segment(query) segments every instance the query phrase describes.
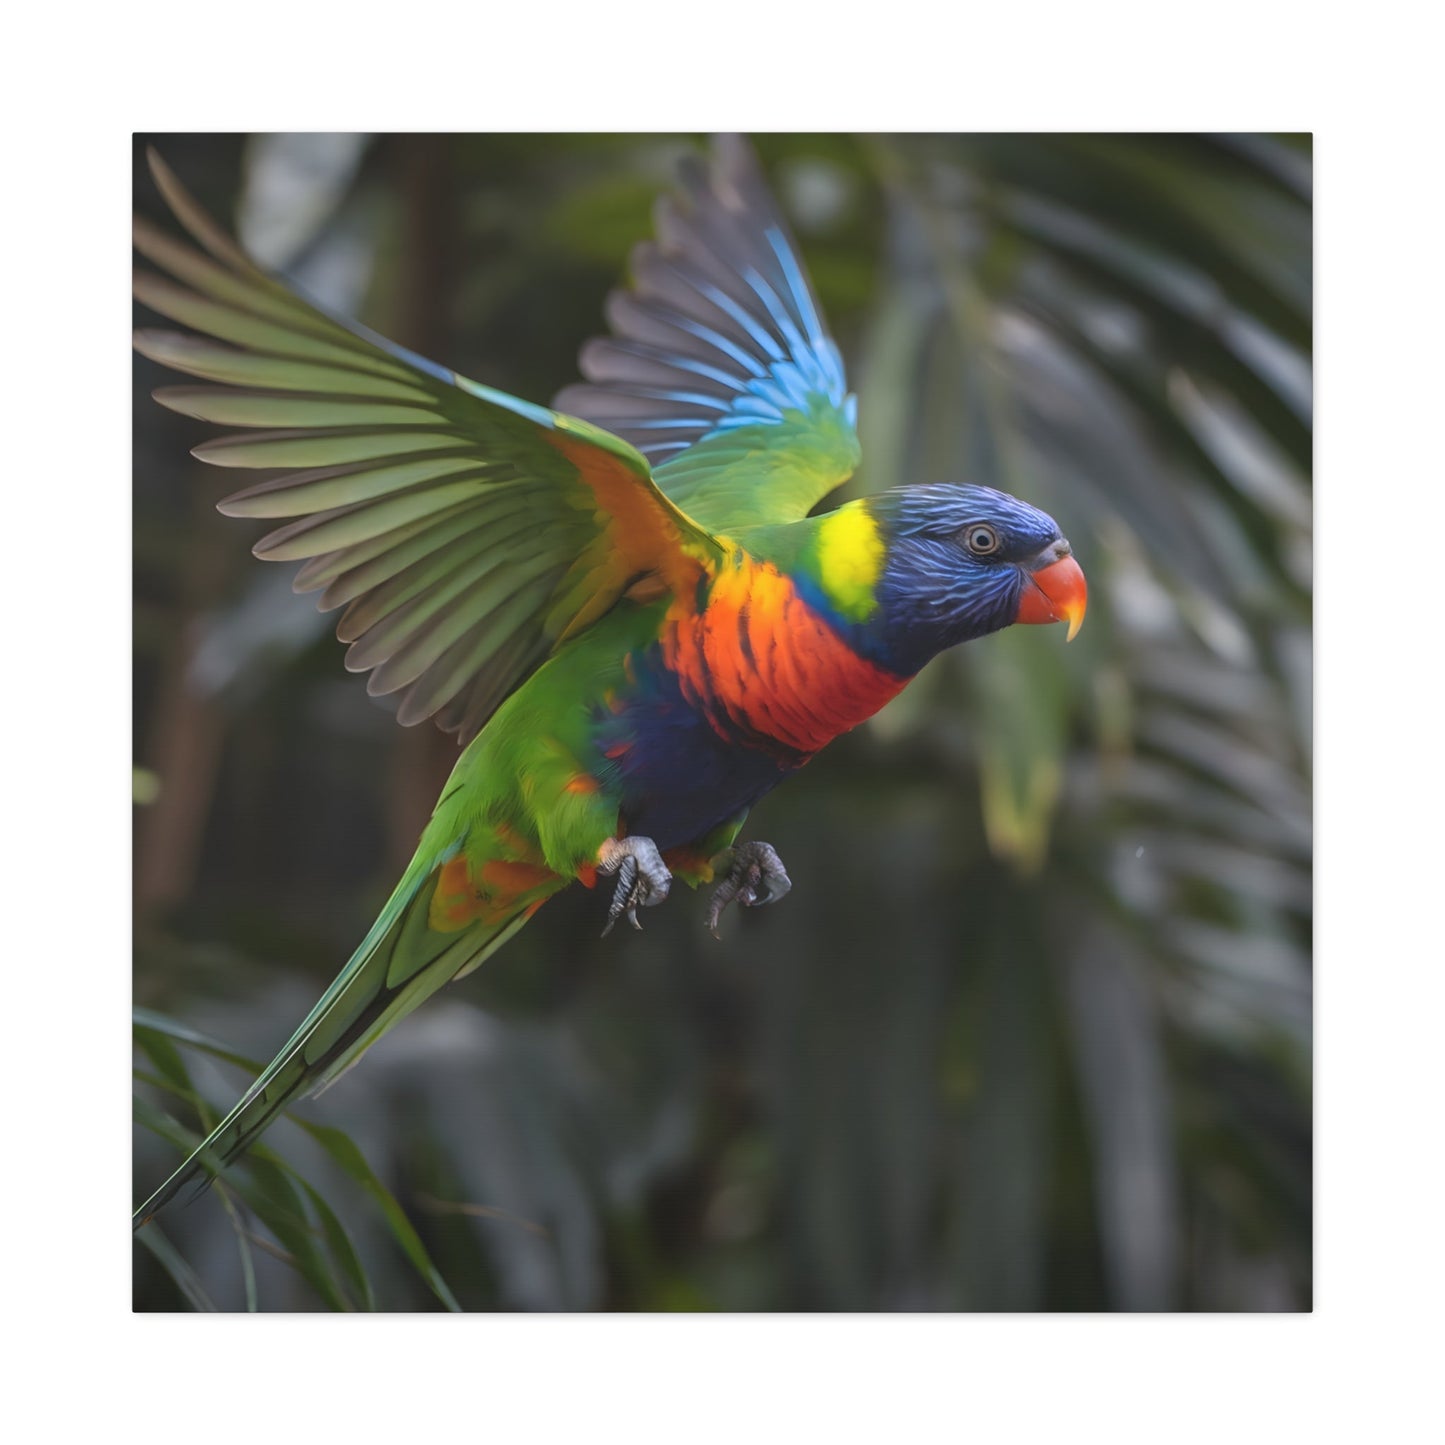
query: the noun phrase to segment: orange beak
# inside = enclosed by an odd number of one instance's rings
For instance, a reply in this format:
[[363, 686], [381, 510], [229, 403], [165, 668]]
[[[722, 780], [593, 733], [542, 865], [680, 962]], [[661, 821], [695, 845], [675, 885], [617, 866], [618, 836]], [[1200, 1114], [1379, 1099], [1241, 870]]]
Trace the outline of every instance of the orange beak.
[[1068, 624], [1067, 641], [1074, 638], [1083, 622], [1087, 604], [1087, 585], [1082, 571], [1069, 552], [1066, 541], [1053, 544], [1041, 554], [1037, 569], [1027, 572], [1015, 622], [1042, 624], [1065, 620]]

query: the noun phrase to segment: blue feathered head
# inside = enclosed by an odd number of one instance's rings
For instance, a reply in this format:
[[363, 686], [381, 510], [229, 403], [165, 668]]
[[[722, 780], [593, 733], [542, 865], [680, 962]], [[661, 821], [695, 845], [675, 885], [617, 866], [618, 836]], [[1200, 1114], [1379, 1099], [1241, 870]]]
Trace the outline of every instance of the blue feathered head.
[[1021, 622], [1068, 621], [1071, 639], [1083, 619], [1086, 602], [1085, 578], [1053, 518], [1011, 495], [986, 487], [942, 483], [901, 488], [867, 499], [865, 504], [886, 545], [886, 561], [874, 591], [880, 606], [868, 629], [875, 659], [909, 676], [941, 650]]

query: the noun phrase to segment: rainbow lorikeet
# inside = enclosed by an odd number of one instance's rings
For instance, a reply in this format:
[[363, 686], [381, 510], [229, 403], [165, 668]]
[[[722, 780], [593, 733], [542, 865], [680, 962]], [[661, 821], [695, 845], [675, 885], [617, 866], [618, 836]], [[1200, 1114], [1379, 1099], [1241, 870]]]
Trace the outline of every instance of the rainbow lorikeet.
[[753, 805], [833, 739], [882, 708], [939, 651], [1019, 622], [1081, 624], [1085, 579], [1053, 519], [989, 487], [952, 484], [906, 486], [809, 515], [859, 464], [855, 402], [796, 250], [747, 145], [724, 137], [657, 212], [657, 238], [633, 252], [631, 285], [608, 299], [610, 333], [582, 349], [583, 383], [564, 388], [549, 410], [477, 384], [319, 309], [249, 260], [152, 157], [154, 179], [202, 253], [138, 222], [136, 248], [171, 279], [141, 273], [135, 291], [144, 305], [198, 334], [143, 330], [135, 343], [146, 356], [215, 385], [171, 386], [155, 394], [162, 405], [205, 421], [249, 430], [198, 446], [195, 455], [218, 466], [281, 471], [219, 503], [226, 515], [283, 522], [254, 548], [262, 559], [303, 562], [294, 584], [337, 609], [348, 669], [370, 672], [369, 692], [399, 695], [402, 724], [434, 718], [463, 748], [409, 867], [359, 948], [283, 1048], [201, 1146], [135, 1214], [143, 1223], [195, 1173], [233, 1161], [293, 1099], [330, 1081], [431, 993], [474, 970], [571, 881], [611, 889], [607, 927], [667, 898], [672, 878], [716, 885], [705, 920], [714, 931], [725, 907], [775, 902], [792, 885], [769, 844], [735, 841]]

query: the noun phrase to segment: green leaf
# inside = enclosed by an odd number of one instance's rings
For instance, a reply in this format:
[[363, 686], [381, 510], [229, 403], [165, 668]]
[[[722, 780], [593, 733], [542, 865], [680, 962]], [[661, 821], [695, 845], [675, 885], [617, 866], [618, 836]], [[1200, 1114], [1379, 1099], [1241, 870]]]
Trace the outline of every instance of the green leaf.
[[183, 1294], [198, 1312], [217, 1312], [217, 1307], [205, 1290], [197, 1274], [156, 1224], [152, 1223], [135, 1236], [136, 1240], [154, 1256], [174, 1281]]
[[293, 1265], [331, 1309], [350, 1312], [354, 1307], [334, 1269], [317, 1242], [318, 1228], [308, 1216], [302, 1194], [293, 1181], [294, 1176], [269, 1149], [257, 1145], [247, 1156], [246, 1171], [252, 1182], [238, 1186], [238, 1192], [260, 1222], [268, 1228], [287, 1252]]
[[448, 1310], [460, 1313], [461, 1307], [429, 1256], [419, 1236], [394, 1197], [372, 1170], [353, 1141], [339, 1129], [297, 1119], [296, 1123], [320, 1144], [332, 1159], [376, 1201], [394, 1238], [418, 1272]]
[[[340, 1130], [288, 1115], [289, 1119], [317, 1141], [333, 1161], [373, 1199], [404, 1254], [447, 1309], [458, 1312], [461, 1308], [396, 1199], [374, 1173], [353, 1141]], [[180, 1056], [169, 1040], [177, 1040], [256, 1074], [259, 1064], [204, 1034], [153, 1010], [134, 1009], [137, 1044], [151, 1057], [162, 1076], [149, 1081], [204, 1109]], [[336, 1265], [366, 1309], [376, 1308], [370, 1282], [353, 1245], [332, 1209], [308, 1181], [273, 1155], [270, 1161], [297, 1182], [313, 1203]], [[259, 1196], [242, 1191], [260, 1218], [280, 1236], [278, 1227], [294, 1230], [297, 1224], [294, 1196], [278, 1190], [275, 1175], [267, 1174], [271, 1186]], [[137, 1100], [137, 1120], [188, 1154], [200, 1139], [159, 1111]], [[298, 1266], [313, 1283], [314, 1257], [289, 1245], [298, 1258]], [[276, 1200], [284, 1202], [278, 1216]]]
[[138, 1007], [133, 1009], [133, 1023], [137, 1028], [187, 1044], [258, 1075], [263, 1067], [257, 1062], [206, 1035], [156, 1011]]
[[365, 1310], [374, 1311], [376, 1306], [371, 1284], [354, 1245], [334, 1212], [315, 1188], [293, 1171], [289, 1171], [301, 1186], [318, 1214], [329, 1251], [334, 1262]]
[[993, 646], [970, 656], [969, 677], [974, 685], [984, 821], [989, 844], [995, 856], [1012, 861], [1024, 874], [1038, 871], [1046, 855], [1050, 824], [1063, 782], [1065, 746], [1070, 717], [1070, 701], [1060, 661], [1057, 629], [1022, 627], [1000, 635]]

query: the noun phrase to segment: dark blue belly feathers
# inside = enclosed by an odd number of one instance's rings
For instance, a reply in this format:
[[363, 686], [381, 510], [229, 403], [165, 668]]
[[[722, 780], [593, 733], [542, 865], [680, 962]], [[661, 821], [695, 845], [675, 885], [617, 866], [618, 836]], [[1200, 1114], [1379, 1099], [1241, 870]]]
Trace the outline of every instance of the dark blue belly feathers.
[[747, 810], [799, 767], [804, 760], [748, 744], [747, 740], [723, 737], [708, 718], [684, 697], [677, 677], [664, 666], [657, 650], [634, 656], [636, 681], [616, 713], [602, 709], [596, 714], [597, 734], [611, 779], [620, 785], [622, 818], [629, 834], [650, 837], [662, 851], [701, 841], [724, 822]]

